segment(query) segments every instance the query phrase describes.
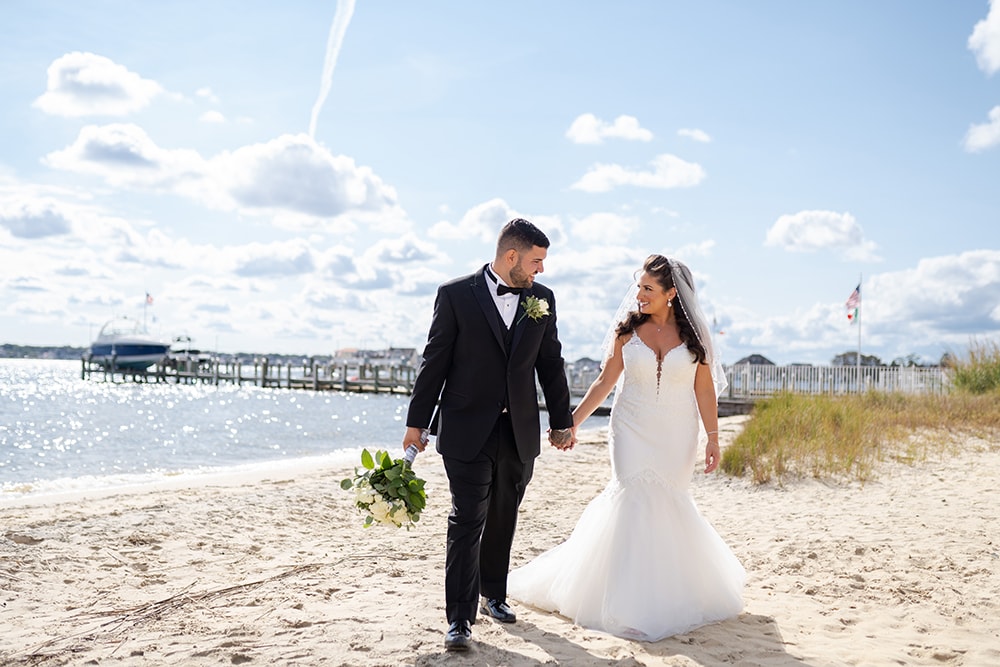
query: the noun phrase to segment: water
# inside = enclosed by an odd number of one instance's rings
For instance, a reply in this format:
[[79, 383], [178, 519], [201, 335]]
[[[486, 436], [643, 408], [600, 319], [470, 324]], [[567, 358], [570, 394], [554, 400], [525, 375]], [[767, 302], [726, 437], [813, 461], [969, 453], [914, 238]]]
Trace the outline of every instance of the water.
[[0, 359], [0, 500], [32, 494], [140, 483], [180, 474], [210, 472], [264, 465], [270, 462], [340, 454], [345, 462], [356, 461], [360, 447], [399, 450], [409, 397], [401, 395], [321, 392], [228, 385], [117, 384], [81, 379], [79, 361], [20, 360]]

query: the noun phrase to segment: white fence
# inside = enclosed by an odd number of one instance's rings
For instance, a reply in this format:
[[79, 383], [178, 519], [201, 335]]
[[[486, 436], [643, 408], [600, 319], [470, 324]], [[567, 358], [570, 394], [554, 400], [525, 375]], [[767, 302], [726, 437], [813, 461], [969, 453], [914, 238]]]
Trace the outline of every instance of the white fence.
[[869, 391], [942, 394], [949, 388], [949, 380], [944, 369], [939, 367], [912, 367], [890, 366], [867, 367], [845, 366], [778, 366], [742, 364], [726, 366], [725, 370], [729, 384], [725, 397], [732, 399], [754, 399], [784, 392], [803, 394], [839, 394], [862, 393]]

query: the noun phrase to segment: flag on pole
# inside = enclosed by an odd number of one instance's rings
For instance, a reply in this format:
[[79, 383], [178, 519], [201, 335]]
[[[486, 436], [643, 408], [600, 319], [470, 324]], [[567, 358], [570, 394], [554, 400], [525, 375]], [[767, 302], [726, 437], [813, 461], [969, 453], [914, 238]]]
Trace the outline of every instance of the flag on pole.
[[147, 305], [152, 305], [153, 303], [153, 297], [150, 293], [146, 292], [145, 296]]
[[859, 284], [846, 301], [847, 315], [848, 320], [853, 324], [857, 321], [861, 298], [861, 285]]

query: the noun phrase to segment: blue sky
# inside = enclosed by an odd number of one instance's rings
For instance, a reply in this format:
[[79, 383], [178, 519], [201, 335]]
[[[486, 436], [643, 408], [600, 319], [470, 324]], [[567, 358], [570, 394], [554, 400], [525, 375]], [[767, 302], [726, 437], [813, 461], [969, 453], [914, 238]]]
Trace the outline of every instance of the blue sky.
[[705, 311], [716, 319], [725, 362], [758, 352], [779, 363], [828, 363], [837, 354], [858, 349], [858, 327], [848, 323], [844, 302], [862, 278], [861, 350], [887, 361], [914, 353], [927, 362], [998, 335], [1000, 313], [1000, 0], [844, 2], [580, 2], [434, 3], [263, 1], [169, 2], [4, 0], [0, 13], [0, 343], [85, 346], [112, 315], [142, 316], [145, 293], [152, 294], [150, 329], [161, 336], [191, 335], [198, 346], [225, 351], [326, 354], [343, 347], [423, 346], [437, 284], [477, 268], [492, 257], [496, 232], [509, 217], [529, 217], [553, 240], [542, 281], [555, 290], [565, 357], [597, 356], [609, 320], [642, 258], [655, 251], [684, 260], [695, 272]]

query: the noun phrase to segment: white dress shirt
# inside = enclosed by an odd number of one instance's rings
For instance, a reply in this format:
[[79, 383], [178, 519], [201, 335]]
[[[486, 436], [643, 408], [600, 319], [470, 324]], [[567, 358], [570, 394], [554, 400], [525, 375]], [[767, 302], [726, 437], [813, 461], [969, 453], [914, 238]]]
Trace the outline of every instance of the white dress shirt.
[[489, 282], [490, 292], [494, 302], [505, 324], [508, 329], [512, 326], [520, 298], [519, 294], [507, 293], [501, 296], [497, 294], [497, 285], [501, 284], [509, 286], [500, 276], [488, 266], [484, 272]]

